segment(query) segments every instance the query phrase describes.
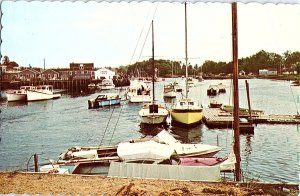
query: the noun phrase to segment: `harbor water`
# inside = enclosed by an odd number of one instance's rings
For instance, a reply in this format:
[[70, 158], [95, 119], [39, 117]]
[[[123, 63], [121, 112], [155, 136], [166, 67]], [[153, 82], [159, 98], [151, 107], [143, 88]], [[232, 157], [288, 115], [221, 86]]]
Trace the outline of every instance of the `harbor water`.
[[[74, 146], [91, 146], [116, 144], [120, 142], [138, 138], [150, 132], [151, 128], [141, 126], [138, 112], [143, 104], [132, 104], [125, 100], [125, 88], [121, 89], [108, 91], [120, 93], [123, 100], [121, 106], [92, 109], [88, 109], [88, 100], [95, 98], [100, 91], [83, 92], [75, 95], [63, 93], [61, 99], [23, 103], [7, 103], [4, 98], [0, 103], [0, 170], [22, 170], [33, 167], [33, 160], [29, 158], [36, 152], [39, 156], [39, 164], [47, 163], [51, 159], [56, 160], [59, 154]], [[240, 135], [241, 164], [244, 179], [272, 182], [279, 182], [298, 183], [300, 159], [300, 125], [276, 124], [257, 124], [253, 135]], [[287, 81], [253, 79], [248, 81], [250, 86], [251, 108], [262, 110], [267, 114], [286, 114], [295, 115], [300, 107], [298, 96], [300, 95], [300, 87], [293, 86]], [[171, 127], [172, 133], [178, 138], [185, 142], [200, 142], [213, 145], [220, 145], [223, 149], [216, 155], [225, 157], [231, 151], [233, 138], [231, 129], [208, 129], [204, 123], [192, 129], [187, 129], [176, 127]], [[199, 101], [204, 107], [208, 107], [210, 101], [214, 99], [228, 105], [232, 105], [231, 87], [231, 80], [207, 80], [201, 83], [195, 80], [195, 87], [190, 88], [189, 97]], [[174, 81], [176, 79], [167, 79], [164, 81], [155, 83], [155, 90], [156, 98], [161, 104], [171, 107], [173, 100], [163, 100], [163, 85]], [[209, 84], [226, 84], [226, 93], [220, 94], [215, 97], [207, 97], [206, 92]], [[245, 80], [239, 80], [239, 93], [240, 107], [248, 108]], [[177, 82], [184, 88], [184, 79], [176, 78]], [[178, 94], [177, 99], [181, 98], [181, 94]]]

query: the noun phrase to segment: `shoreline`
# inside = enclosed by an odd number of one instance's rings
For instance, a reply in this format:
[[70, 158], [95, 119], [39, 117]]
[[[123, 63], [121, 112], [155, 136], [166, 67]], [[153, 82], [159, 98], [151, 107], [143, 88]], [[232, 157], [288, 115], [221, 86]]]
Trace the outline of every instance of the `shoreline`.
[[44, 195], [48, 194], [57, 195], [137, 195], [280, 195], [299, 195], [299, 190], [298, 189], [299, 185], [295, 184], [287, 184], [283, 183], [279, 184], [258, 182], [242, 183], [230, 182], [226, 181], [222, 182], [197, 182], [187, 181], [165, 180], [145, 179], [123, 178], [107, 177], [103, 176], [71, 175], [52, 174], [40, 173], [5, 172], [1, 171], [0, 170], [0, 194], [39, 194]]

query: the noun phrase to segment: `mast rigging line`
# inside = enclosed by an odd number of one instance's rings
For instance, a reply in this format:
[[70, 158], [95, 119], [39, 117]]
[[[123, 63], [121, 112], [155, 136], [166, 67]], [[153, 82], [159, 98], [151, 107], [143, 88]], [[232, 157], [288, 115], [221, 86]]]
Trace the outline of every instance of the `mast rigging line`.
[[105, 135], [108, 128], [108, 126], [110, 122], [112, 116], [114, 112], [114, 108], [115, 110], [114, 106], [113, 109], [111, 113], [108, 121], [105, 129], [101, 140], [100, 142], [100, 146], [101, 146]]
[[[142, 34], [143, 34], [147, 19], [148, 19], [149, 13], [148, 14], [146, 18], [146, 20], [142, 28], [142, 30], [139, 36], [138, 41], [135, 47], [133, 54], [131, 58], [130, 63], [131, 64], [135, 53], [141, 38]], [[142, 46], [140, 54], [137, 61], [139, 61], [141, 57], [141, 55], [143, 51], [146, 41], [148, 37], [152, 22], [151, 24], [150, 22], [149, 30], [148, 28], [147, 34], [145, 38], [144, 42]], [[153, 14], [151, 22], [153, 20], [156, 14], [157, 9], [159, 4], [159, 1], [156, 6]]]
[[109, 144], [110, 145], [115, 132], [117, 126], [122, 112], [123, 107], [123, 103], [121, 106], [121, 107], [117, 120], [117, 121], [114, 128], [113, 132], [110, 139]]

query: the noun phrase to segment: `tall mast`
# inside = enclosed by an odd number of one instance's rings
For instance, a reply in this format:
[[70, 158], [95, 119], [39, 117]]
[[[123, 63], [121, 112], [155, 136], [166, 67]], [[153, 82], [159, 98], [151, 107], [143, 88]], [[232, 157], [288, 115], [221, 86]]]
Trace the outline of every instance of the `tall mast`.
[[186, 73], [186, 82], [185, 80], [186, 84], [186, 100], [188, 97], [188, 58], [187, 43], [187, 4], [185, 1], [185, 57]]
[[235, 177], [236, 181], [240, 181], [241, 179], [240, 157], [240, 140], [239, 119], [239, 103], [238, 82], [238, 46], [237, 15], [237, 3], [233, 1], [232, 6], [232, 37], [233, 67], [233, 98], [234, 102], [233, 106], [234, 112], [233, 110], [234, 117], [234, 121], [233, 125], [234, 129], [234, 152], [236, 157], [235, 172]]
[[154, 71], [155, 73], [154, 58], [154, 23], [152, 19], [152, 90], [153, 104], [154, 104], [155, 97], [154, 88], [154, 73], [155, 75]]

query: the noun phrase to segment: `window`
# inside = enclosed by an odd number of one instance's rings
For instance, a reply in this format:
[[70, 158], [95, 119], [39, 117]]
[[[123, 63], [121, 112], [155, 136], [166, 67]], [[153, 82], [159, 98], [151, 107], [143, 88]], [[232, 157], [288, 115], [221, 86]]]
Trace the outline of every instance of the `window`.
[[82, 71], [84, 69], [84, 65], [82, 64], [81, 63], [79, 67]]

